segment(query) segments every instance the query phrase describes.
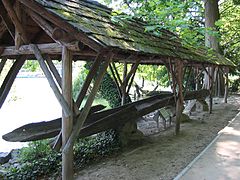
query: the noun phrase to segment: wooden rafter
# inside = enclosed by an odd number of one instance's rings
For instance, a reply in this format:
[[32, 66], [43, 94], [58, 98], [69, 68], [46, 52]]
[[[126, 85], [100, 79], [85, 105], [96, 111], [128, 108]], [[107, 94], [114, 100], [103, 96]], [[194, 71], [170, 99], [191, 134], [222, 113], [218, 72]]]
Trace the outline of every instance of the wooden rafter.
[[96, 79], [93, 87], [88, 97], [85, 105], [80, 115], [77, 119], [76, 123], [74, 127], [71, 135], [63, 150], [63, 153], [66, 153], [70, 147], [72, 147], [74, 143], [77, 138], [80, 131], [82, 127], [84, 122], [86, 119], [88, 115], [92, 104], [96, 94], [100, 86], [102, 80], [107, 70], [107, 68], [112, 60], [113, 56], [112, 52], [110, 52], [108, 56], [104, 62], [101, 66], [101, 68], [98, 73], [98, 75]]
[[101, 51], [104, 46], [105, 45], [101, 45], [88, 37], [87, 35], [82, 32], [76, 31], [76, 29], [72, 26], [70, 24], [66, 23], [62, 20], [56, 15], [48, 11], [42, 6], [40, 6], [37, 2], [33, 1], [25, 0], [18, 0], [22, 3], [27, 7], [34, 11], [36, 13], [40, 13], [39, 15], [43, 17], [46, 16], [47, 16], [49, 21], [50, 21], [57, 26], [62, 28], [64, 30], [70, 34], [73, 34], [75, 38], [82, 42], [93, 49], [98, 52]]
[[44, 31], [49, 36], [56, 42], [60, 42], [62, 44], [66, 44], [74, 40], [74, 37], [64, 31], [63, 29], [59, 28], [53, 27], [43, 18], [33, 11], [29, 9], [27, 9], [27, 12], [28, 14]]
[[6, 11], [3, 7], [0, 7], [0, 14], [1, 18], [9, 33], [14, 40], [15, 36], [14, 26]]
[[18, 57], [10, 69], [1, 86], [0, 91], [0, 108], [1, 108], [10, 90], [17, 75], [19, 71], [23, 65], [26, 59], [26, 56], [21, 56], [19, 57]]
[[9, 0], [2, 0], [3, 3], [8, 13], [8, 14], [10, 17], [14, 25], [17, 30], [21, 35], [21, 37], [24, 43], [29, 44], [30, 41], [29, 40], [27, 37], [26, 33], [16, 14]]
[[41, 52], [36, 45], [32, 44], [30, 44], [30, 46], [36, 57], [39, 62], [40, 66], [44, 73], [47, 78], [48, 81], [55, 95], [62, 107], [66, 117], [71, 116], [72, 116], [72, 111], [70, 107], [68, 105], [66, 101], [61, 93], [58, 88], [46, 64], [45, 63], [44, 59], [41, 53]]
[[[24, 39], [24, 36], [26, 36], [26, 34], [27, 33], [18, 31], [19, 29], [20, 28], [15, 28], [15, 45], [16, 49], [19, 49], [20, 45], [21, 47], [22, 41], [21, 33], [25, 33], [23, 37]], [[14, 7], [17, 18], [18, 19], [20, 24], [24, 23], [22, 22], [22, 18], [23, 20], [21, 5], [19, 1], [17, 1], [16, 0], [15, 5]], [[23, 28], [23, 26], [21, 27], [23, 31], [24, 31]], [[25, 40], [29, 41], [27, 39]], [[28, 37], [25, 37], [26, 38]]]

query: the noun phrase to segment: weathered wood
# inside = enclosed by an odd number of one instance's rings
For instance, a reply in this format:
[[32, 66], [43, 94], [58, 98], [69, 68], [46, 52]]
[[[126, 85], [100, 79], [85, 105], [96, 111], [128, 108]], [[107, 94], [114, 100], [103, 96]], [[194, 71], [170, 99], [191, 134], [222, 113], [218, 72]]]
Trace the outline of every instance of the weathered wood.
[[[62, 92], [63, 96], [71, 110], [72, 110], [73, 105], [72, 104], [72, 53], [66, 48], [68, 47], [63, 46], [62, 55]], [[70, 146], [68, 150], [64, 153], [62, 155], [62, 179], [65, 180], [72, 180], [73, 178], [73, 146]], [[63, 113], [62, 116], [62, 144], [64, 147], [67, 142], [67, 141], [71, 134], [73, 127], [73, 114], [72, 112], [72, 116], [65, 116], [65, 113]]]
[[183, 65], [182, 61], [178, 61], [176, 64], [176, 80], [178, 87], [177, 97], [176, 110], [176, 118], [175, 133], [178, 134], [179, 134], [180, 130], [180, 126], [182, 114], [184, 108], [183, 103], [184, 99], [183, 94]]
[[20, 23], [18, 18], [9, 0], [2, 0], [2, 2], [8, 13], [8, 14], [10, 17], [17, 30], [17, 33], [18, 31], [21, 35], [21, 37], [24, 43], [28, 44], [29, 42], [28, 38], [27, 37], [26, 33], [21, 23]]
[[22, 3], [36, 13], [40, 13], [39, 15], [43, 17], [47, 17], [47, 19], [57, 26], [60, 27], [68, 33], [74, 35], [74, 37], [85, 44], [98, 52], [102, 50], [103, 47], [105, 47], [103, 44], [99, 45], [99, 43], [98, 43], [92, 39], [91, 39], [85, 34], [75, 29], [74, 27], [67, 23], [62, 19], [58, 16], [50, 12], [42, 6], [38, 4], [38, 3], [34, 1], [24, 0], [18, 0]]
[[0, 64], [0, 76], [1, 74], [3, 69], [7, 61], [7, 58], [2, 58]]
[[33, 11], [29, 9], [27, 9], [27, 12], [34, 21], [43, 29], [45, 33], [55, 41], [57, 42], [61, 42], [62, 44], [69, 43], [74, 40], [74, 38], [71, 34], [67, 34], [64, 30], [61, 29], [56, 27], [57, 28], [52, 27], [46, 20]]
[[[82, 130], [87, 127], [88, 131], [87, 135], [91, 135], [96, 133], [91, 129], [91, 124], [98, 122], [103, 122], [103, 119], [116, 123], [116, 126], [111, 128], [115, 129], [120, 122], [119, 118], [122, 118], [122, 115], [124, 115], [127, 110], [123, 111], [126, 108], [133, 106], [137, 109], [138, 113], [138, 117], [140, 117], [163, 107], [171, 105], [171, 106], [175, 105], [175, 101], [172, 93], [168, 94], [164, 93], [138, 101], [115, 108], [99, 112], [95, 112], [104, 108], [100, 106], [92, 107], [90, 112], [83, 126]], [[59, 118], [54, 120], [46, 122], [45, 121], [37, 123], [33, 123], [22, 126], [3, 136], [3, 139], [7, 141], [18, 142], [18, 141], [23, 142], [27, 141], [38, 140], [55, 137], [61, 130], [61, 118]], [[184, 100], [199, 99], [205, 99], [209, 94], [209, 90], [201, 90], [188, 92], [184, 95]], [[124, 112], [124, 114], [118, 113], [115, 117], [110, 115], [115, 114], [120, 111]], [[109, 129], [109, 127], [102, 127], [104, 130]], [[124, 120], [123, 124], [126, 122]], [[83, 136], [80, 137], [85, 137], [85, 135]], [[81, 130], [80, 133], [81, 135]]]
[[123, 78], [123, 82], [121, 88], [120, 86], [122, 94], [121, 100], [122, 98], [121, 103], [121, 105], [124, 105], [126, 102], [126, 98], [127, 94], [126, 93], [127, 81], [124, 81], [124, 79], [125, 79], [127, 75], [127, 70], [128, 72], [127, 68], [127, 64], [125, 61], [124, 63]]
[[59, 90], [49, 70], [41, 54], [41, 52], [36, 45], [32, 44], [30, 44], [30, 46], [35, 55], [39, 62], [40, 66], [48, 80], [49, 84], [53, 91], [55, 95], [62, 107], [64, 111], [66, 117], [72, 116], [72, 112], [70, 107], [68, 105], [66, 101]]
[[20, 57], [16, 59], [16, 60], [10, 69], [1, 86], [0, 91], [0, 108], [1, 108], [10, 90], [17, 75], [19, 71], [23, 65], [26, 59], [26, 56], [20, 56]]
[[56, 68], [51, 59], [49, 56], [50, 55], [46, 55], [44, 56], [46, 60], [46, 62], [49, 68], [57, 82], [61, 89], [62, 87], [62, 79]]
[[[22, 14], [21, 5], [19, 1], [16, 1], [15, 3], [15, 7], [16, 15], [20, 23], [22, 23]], [[19, 48], [22, 43], [21, 34], [22, 33], [18, 31], [18, 28], [16, 28], [15, 33], [15, 45], [16, 49], [20, 49]]]
[[226, 67], [223, 69], [225, 70], [224, 75], [225, 73], [225, 87], [224, 98], [224, 102], [227, 103], [228, 96], [229, 82], [228, 73], [229, 75], [229, 69], [230, 68]]
[[114, 62], [112, 64], [113, 69], [115, 72], [117, 78], [120, 85], [121, 87], [123, 83], [121, 79], [117, 69]]
[[81, 90], [78, 95], [76, 102], [76, 104], [79, 108], [85, 96], [88, 89], [93, 78], [96, 74], [98, 68], [102, 60], [103, 56], [102, 52], [100, 53], [99, 53], [95, 59], [94, 63], [93, 63], [91, 68], [86, 78], [86, 80], [85, 80]]
[[4, 9], [6, 8], [0, 7], [0, 15], [2, 18], [2, 22], [3, 20], [4, 24], [12, 38], [13, 38], [14, 40], [15, 36], [14, 26], [9, 17], [6, 10]]
[[[4, 140], [12, 142], [23, 142], [39, 140], [43, 139], [50, 138], [54, 137], [60, 133], [61, 129], [61, 124], [62, 118], [58, 118], [50, 121], [45, 121], [34, 123], [27, 124], [22, 126], [3, 136]], [[95, 113], [102, 110], [107, 107], [102, 105], [99, 105], [91, 107], [90, 113], [90, 118], [88, 118], [84, 125], [85, 126], [90, 125], [88, 124], [93, 123], [97, 116], [93, 113]], [[96, 116], [92, 116], [91, 118], [91, 114], [93, 114]], [[88, 123], [88, 119], [90, 120]], [[105, 114], [102, 115], [105, 116]]]
[[80, 131], [82, 127], [84, 122], [86, 119], [88, 115], [92, 104], [96, 94], [98, 90], [105, 73], [106, 73], [108, 67], [112, 60], [113, 54], [110, 52], [108, 57], [102, 65], [100, 70], [99, 71], [93, 87], [90, 94], [89, 95], [85, 105], [82, 111], [82, 112], [78, 118], [75, 126], [74, 127], [73, 131], [67, 143], [64, 147], [63, 152], [66, 153], [69, 147], [73, 146], [74, 143], [77, 138]]
[[118, 81], [112, 66], [111, 63], [109, 64], [110, 70], [111, 72], [116, 86], [118, 90], [118, 92], [121, 98], [122, 95], [120, 87], [120, 83]]
[[[23, 55], [29, 55], [34, 54], [32, 50], [31, 49], [30, 45], [23, 45], [18, 49], [16, 49], [15, 46], [1, 47], [5, 49], [4, 50], [0, 56], [6, 56]], [[50, 43], [46, 44], [38, 44], [36, 45], [41, 52], [45, 54], [52, 54], [54, 55], [59, 54], [60, 56], [61, 52], [62, 45], [61, 45], [57, 43]], [[75, 52], [81, 50], [81, 43], [77, 42], [72, 42], [74, 43], [63, 44], [70, 50]]]

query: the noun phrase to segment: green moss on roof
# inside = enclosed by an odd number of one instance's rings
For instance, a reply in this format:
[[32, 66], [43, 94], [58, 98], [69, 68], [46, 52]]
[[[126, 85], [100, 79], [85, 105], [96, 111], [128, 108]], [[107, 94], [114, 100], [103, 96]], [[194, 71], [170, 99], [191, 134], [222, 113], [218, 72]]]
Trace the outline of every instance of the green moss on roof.
[[229, 60], [212, 51], [208, 53], [208, 50], [203, 48], [197, 48], [183, 45], [180, 39], [172, 33], [163, 29], [157, 34], [153, 32], [147, 32], [145, 31], [147, 24], [141, 21], [138, 21], [132, 18], [128, 18], [124, 15], [115, 13], [108, 8], [96, 2], [94, 3], [84, 0], [70, 0], [66, 1], [58, 0], [35, 0], [49, 11], [57, 15], [80, 31], [86, 34], [91, 38], [107, 46], [121, 49], [125, 51], [132, 51], [165, 57], [169, 57], [196, 62], [210, 63], [212, 64], [233, 66], [234, 64]]

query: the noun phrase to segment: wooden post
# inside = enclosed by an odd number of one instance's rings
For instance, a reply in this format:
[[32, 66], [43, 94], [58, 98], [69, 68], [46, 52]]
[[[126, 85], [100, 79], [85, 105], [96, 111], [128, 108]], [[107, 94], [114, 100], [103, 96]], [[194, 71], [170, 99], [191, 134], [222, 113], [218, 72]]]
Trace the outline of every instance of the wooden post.
[[228, 94], [229, 84], [229, 77], [228, 79], [229, 68], [227, 67], [224, 68], [225, 72], [225, 88], [224, 99], [224, 103], [227, 103]]
[[176, 82], [178, 86], [177, 98], [176, 109], [176, 122], [175, 131], [176, 135], [179, 134], [180, 130], [180, 126], [182, 114], [183, 108], [183, 99], [184, 101], [183, 94], [183, 90], [182, 86], [183, 82], [183, 62], [179, 60], [179, 61], [176, 62]]
[[209, 71], [209, 82], [210, 80], [209, 85], [209, 89], [210, 93], [209, 98], [209, 113], [211, 114], [212, 113], [213, 103], [213, 93], [214, 79], [214, 73], [215, 69], [216, 68], [213, 67], [209, 68], [210, 73]]
[[99, 69], [98, 75], [96, 79], [93, 87], [92, 90], [89, 95], [85, 105], [81, 113], [77, 119], [70, 137], [69, 138], [66, 144], [63, 149], [63, 153], [67, 153], [67, 152], [74, 143], [79, 134], [80, 131], [88, 115], [91, 108], [91, 106], [98, 90], [100, 86], [102, 80], [107, 70], [107, 68], [112, 60], [113, 56], [112, 52], [110, 52], [106, 60], [102, 65], [100, 71]]
[[[72, 108], [72, 55], [70, 51], [64, 46], [63, 45], [62, 58], [62, 90], [63, 96], [67, 103], [71, 110]], [[72, 180], [73, 178], [73, 146], [70, 146], [67, 152], [66, 153], [62, 153], [62, 179], [65, 180]], [[67, 118], [64, 112], [62, 115], [62, 142], [63, 146], [65, 145], [72, 132], [73, 122], [73, 116], [68, 116]]]
[[[20, 49], [18, 48], [20, 47], [22, 43], [21, 36], [21, 31], [20, 33], [16, 27], [15, 32], [15, 45], [16, 49]], [[21, 5], [19, 1], [16, 1], [15, 6], [16, 15], [20, 23], [22, 22], [22, 14]]]
[[126, 92], [127, 83], [128, 82], [124, 81], [127, 75], [127, 63], [125, 60], [124, 65], [123, 79], [123, 83], [121, 88], [122, 94], [122, 98], [121, 105], [124, 105], [126, 102], [126, 95], [127, 97]]

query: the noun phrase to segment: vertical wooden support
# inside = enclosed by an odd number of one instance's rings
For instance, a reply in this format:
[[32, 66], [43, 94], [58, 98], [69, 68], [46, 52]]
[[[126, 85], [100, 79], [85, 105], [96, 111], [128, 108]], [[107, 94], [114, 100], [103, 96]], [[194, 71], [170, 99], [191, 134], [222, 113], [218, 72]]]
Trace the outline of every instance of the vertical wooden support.
[[176, 122], [175, 131], [176, 135], [179, 134], [180, 130], [180, 126], [181, 120], [183, 109], [183, 99], [184, 101], [183, 94], [183, 62], [179, 60], [179, 61], [176, 62], [176, 81], [178, 88], [177, 96], [176, 109]]
[[214, 73], [215, 69], [214, 67], [210, 67], [209, 70], [208, 77], [209, 75], [209, 89], [210, 93], [209, 98], [209, 111], [210, 115], [212, 113], [213, 103], [213, 93], [214, 79]]
[[126, 95], [127, 97], [126, 92], [127, 83], [128, 82], [124, 81], [127, 75], [127, 63], [125, 60], [124, 64], [123, 79], [123, 83], [121, 88], [122, 94], [122, 98], [121, 105], [124, 105], [126, 102]]
[[[19, 1], [16, 1], [15, 6], [16, 15], [20, 23], [22, 22], [22, 18], [21, 5]], [[22, 42], [21, 37], [21, 33], [17, 30], [19, 29], [15, 29], [15, 45], [16, 49], [20, 49], [18, 48], [20, 47]]]
[[77, 119], [70, 137], [69, 138], [66, 144], [63, 149], [63, 153], [67, 153], [71, 146], [73, 146], [74, 143], [83, 125], [83, 124], [87, 117], [89, 113], [91, 106], [99, 88], [102, 80], [107, 70], [107, 68], [112, 60], [113, 56], [112, 52], [110, 52], [107, 58], [103, 64], [101, 65], [101, 69], [99, 70], [98, 75], [96, 79], [93, 87], [89, 95], [85, 105], [83, 109]]
[[[62, 90], [63, 96], [67, 103], [71, 110], [72, 108], [72, 55], [70, 51], [64, 46], [63, 45], [62, 56]], [[62, 179], [65, 180], [72, 180], [73, 178], [73, 146], [70, 146], [70, 147], [66, 153], [62, 153]], [[62, 115], [62, 142], [63, 146], [65, 145], [72, 132], [73, 122], [73, 116], [70, 116], [66, 117], [64, 112]]]
[[225, 73], [224, 71], [225, 75], [225, 86], [224, 99], [224, 103], [227, 103], [228, 94], [229, 84], [229, 78], [228, 77], [229, 69], [230, 68], [226, 67], [224, 69]]

